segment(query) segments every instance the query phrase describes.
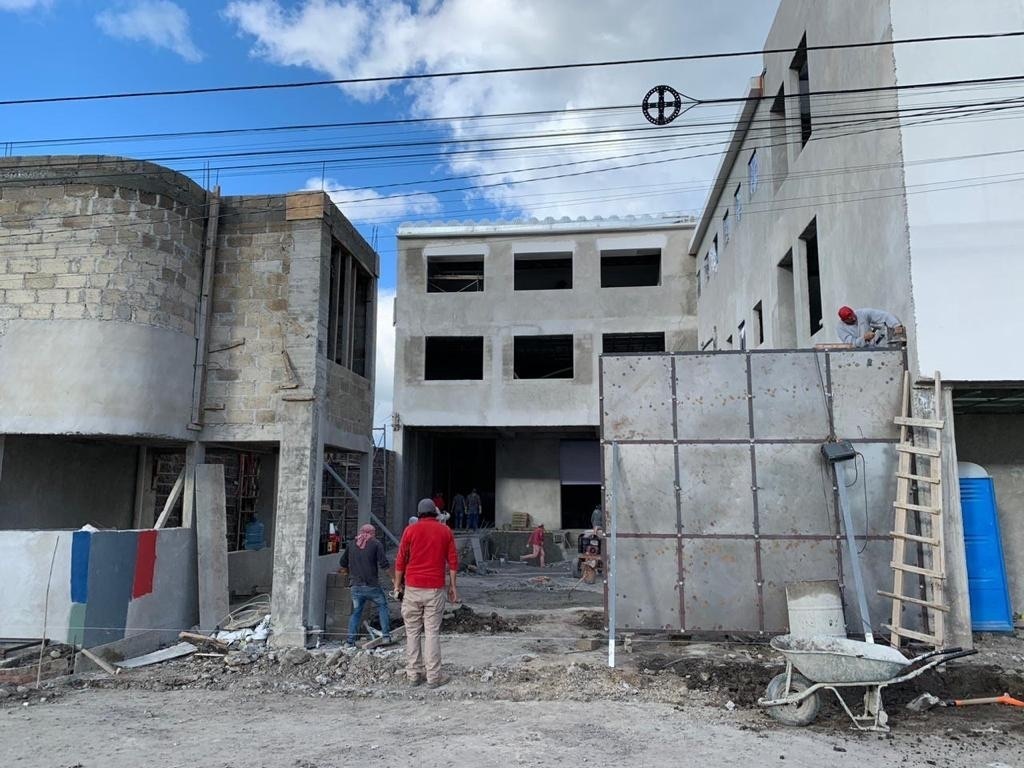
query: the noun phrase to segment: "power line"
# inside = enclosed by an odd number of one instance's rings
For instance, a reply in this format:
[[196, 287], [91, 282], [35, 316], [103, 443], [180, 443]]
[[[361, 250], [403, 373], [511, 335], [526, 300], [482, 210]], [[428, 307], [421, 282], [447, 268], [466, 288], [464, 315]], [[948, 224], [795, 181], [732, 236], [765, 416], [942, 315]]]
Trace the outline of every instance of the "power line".
[[[93, 101], [118, 99], [242, 92], [410, 81], [471, 76], [566, 70], [745, 57], [784, 53], [795, 53], [798, 48], [777, 48], [657, 57], [559, 64], [480, 69], [354, 78], [347, 78], [292, 82], [149, 91], [126, 92], [86, 95], [1, 100], [0, 106]], [[1024, 31], [1003, 32], [906, 38], [897, 40], [817, 45], [804, 48], [809, 52], [937, 42], [1008, 38], [1024, 36]]]

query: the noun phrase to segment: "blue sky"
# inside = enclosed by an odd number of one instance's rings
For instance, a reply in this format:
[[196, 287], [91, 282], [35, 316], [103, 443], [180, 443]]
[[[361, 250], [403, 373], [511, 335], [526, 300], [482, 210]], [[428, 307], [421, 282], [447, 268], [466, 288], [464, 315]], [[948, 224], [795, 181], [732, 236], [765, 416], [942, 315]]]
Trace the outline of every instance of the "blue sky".
[[[699, 106], [665, 129], [651, 129], [637, 106], [650, 86], [665, 82], [698, 99], [741, 96], [762, 65], [758, 56], [710, 61], [414, 81], [384, 86], [335, 87], [38, 105], [0, 106], [0, 151], [15, 154], [109, 154], [156, 160], [204, 182], [206, 165], [226, 194], [277, 193], [323, 186], [381, 255], [377, 424], [389, 412], [393, 347], [389, 299], [395, 285], [395, 230], [400, 221], [700, 213], [736, 108]], [[761, 48], [779, 0], [359, 0], [0, 0], [0, 49], [11, 66], [0, 88], [0, 100], [374, 76], [636, 58]], [[49, 139], [412, 118], [435, 119], [429, 124], [292, 131], [287, 133], [53, 144], [29, 143]], [[486, 115], [553, 110], [544, 117], [490, 118]], [[405, 148], [352, 148], [409, 141], [438, 143]], [[294, 153], [231, 159], [224, 153], [265, 151]], [[411, 153], [425, 156], [408, 159], [370, 159]], [[594, 112], [577, 110], [612, 106], [623, 108]]]

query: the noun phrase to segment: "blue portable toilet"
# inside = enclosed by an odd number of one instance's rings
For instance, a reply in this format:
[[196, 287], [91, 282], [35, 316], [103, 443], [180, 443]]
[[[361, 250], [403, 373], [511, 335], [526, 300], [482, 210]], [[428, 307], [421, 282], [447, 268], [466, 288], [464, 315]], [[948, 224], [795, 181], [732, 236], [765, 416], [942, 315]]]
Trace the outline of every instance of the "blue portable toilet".
[[1013, 632], [1013, 622], [999, 526], [993, 480], [981, 466], [960, 462], [958, 469], [971, 610], [972, 631]]

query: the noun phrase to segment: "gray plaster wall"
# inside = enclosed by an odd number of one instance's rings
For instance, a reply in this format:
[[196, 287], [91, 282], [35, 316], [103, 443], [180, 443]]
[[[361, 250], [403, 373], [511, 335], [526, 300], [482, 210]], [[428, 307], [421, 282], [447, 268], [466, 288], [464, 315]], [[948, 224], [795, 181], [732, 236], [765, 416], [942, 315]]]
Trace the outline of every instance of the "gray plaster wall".
[[544, 523], [549, 530], [561, 527], [560, 443], [559, 439], [520, 437], [513, 439], [497, 439], [496, 444], [496, 496], [495, 527], [511, 524], [512, 514], [518, 512], [528, 512], [534, 525]]
[[138, 450], [132, 445], [69, 438], [10, 436], [4, 438], [0, 474], [0, 530], [76, 528], [88, 523], [100, 528], [131, 528], [133, 519], [136, 469]]
[[[691, 224], [631, 229], [625, 221], [620, 229], [587, 229], [587, 225], [510, 225], [489, 236], [471, 228], [462, 236], [445, 229], [415, 228], [410, 235], [400, 232], [396, 308], [395, 408], [403, 425], [419, 426], [596, 426], [598, 422], [597, 364], [604, 332], [665, 332], [669, 350], [695, 349], [696, 327], [692, 271], [686, 254]], [[517, 335], [573, 334], [574, 340], [574, 377], [570, 380], [517, 380], [513, 378], [513, 338]], [[484, 336], [483, 381], [424, 381], [425, 336]], [[600, 288], [600, 252], [604, 250], [661, 247], [661, 285], [648, 287]], [[514, 255], [545, 252], [573, 253], [573, 286], [570, 290], [514, 291]], [[427, 293], [427, 259], [432, 256], [483, 256], [485, 275], [483, 292]]]
[[[738, 325], [745, 321], [748, 348], [756, 348], [754, 306], [762, 301], [766, 348], [794, 348], [835, 341], [836, 310], [842, 305], [886, 308], [908, 325], [913, 360], [915, 339], [906, 207], [899, 198], [904, 186], [900, 129], [897, 124], [875, 124], [872, 130], [854, 130], [846, 113], [893, 110], [898, 104], [892, 92], [866, 93], [855, 100], [812, 96], [812, 139], [801, 147], [798, 101], [787, 99], [785, 134], [770, 132], [771, 104], [781, 85], [789, 95], [798, 91], [790, 52], [764, 56], [763, 94], [772, 98], [760, 102], [735, 162], [719, 170], [724, 182], [721, 198], [711, 200], [704, 214], [708, 227], [691, 248], [690, 270], [702, 270], [714, 236], [718, 238], [718, 267], [703, 279], [698, 307], [700, 347], [727, 349], [729, 335], [738, 350]], [[815, 0], [783, 0], [764, 47], [794, 49], [805, 33], [810, 46], [859, 40], [871, 41], [892, 39], [888, 0], [866, 0], [856, 3], [826, 3]], [[875, 47], [809, 52], [810, 91], [892, 86], [897, 82], [892, 49]], [[807, 260], [800, 234], [816, 217], [824, 326], [812, 333], [808, 317]], [[756, 191], [752, 195], [747, 165], [756, 149], [760, 172]], [[779, 308], [787, 287], [794, 292], [795, 321]], [[776, 266], [792, 248], [792, 276]], [[726, 244], [722, 219], [728, 210], [733, 235]], [[742, 214], [738, 216], [733, 195], [739, 186]], [[757, 76], [760, 65], [751, 63], [751, 76]], [[784, 164], [775, 144], [786, 154]]]
[[193, 628], [198, 619], [198, 590], [196, 560], [196, 539], [193, 529], [164, 529], [158, 533], [153, 585], [153, 591], [146, 595], [135, 598], [129, 603], [125, 629], [125, 638], [156, 629], [174, 631]]
[[983, 415], [979, 414], [962, 414], [955, 417], [957, 457], [959, 461], [979, 464], [987, 470], [994, 481], [1005, 565], [1009, 582], [1012, 608], [1017, 615], [1024, 611], [1024, 414]]

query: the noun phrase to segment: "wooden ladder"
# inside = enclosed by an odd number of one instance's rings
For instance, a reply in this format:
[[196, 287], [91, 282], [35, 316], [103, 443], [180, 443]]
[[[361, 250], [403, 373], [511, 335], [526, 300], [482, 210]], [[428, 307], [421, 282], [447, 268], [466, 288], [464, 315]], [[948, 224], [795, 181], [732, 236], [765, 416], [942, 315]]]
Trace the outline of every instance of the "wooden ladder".
[[[892, 599], [891, 623], [883, 625], [890, 631], [890, 644], [898, 649], [902, 641], [911, 640], [938, 648], [943, 647], [945, 638], [945, 615], [949, 610], [944, 598], [945, 558], [942, 495], [942, 432], [945, 422], [942, 416], [942, 391], [940, 374], [936, 372], [934, 382], [934, 419], [912, 417], [910, 371], [904, 373], [901, 415], [893, 419], [901, 433], [896, 449], [898, 458], [896, 499], [894, 503], [893, 555], [891, 565], [893, 572], [893, 588], [891, 592], [879, 591], [881, 595]], [[922, 608], [926, 619], [924, 632], [910, 629], [903, 625], [903, 608], [909, 605]], [[908, 541], [913, 545], [911, 552], [917, 555], [917, 564], [906, 563]], [[906, 594], [906, 586], [922, 588], [917, 596]], [[910, 584], [904, 584], [907, 573], [911, 575]]]

